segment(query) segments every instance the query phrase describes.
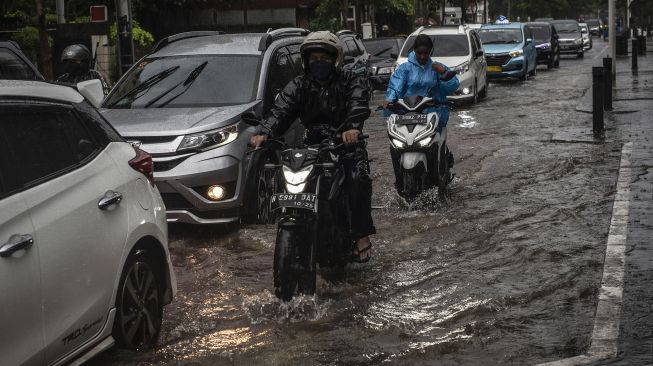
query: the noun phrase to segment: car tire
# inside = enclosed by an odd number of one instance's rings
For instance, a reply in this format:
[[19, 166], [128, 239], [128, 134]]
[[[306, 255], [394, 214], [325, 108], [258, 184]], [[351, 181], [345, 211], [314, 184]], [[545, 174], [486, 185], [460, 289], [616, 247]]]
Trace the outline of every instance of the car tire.
[[560, 54], [558, 53], [557, 52], [557, 56], [554, 62], [554, 66], [555, 68], [559, 68], [560, 66]]
[[486, 79], [485, 85], [479, 96], [481, 100], [482, 99], [486, 99], [488, 95], [489, 82]]
[[527, 81], [528, 79], [529, 74], [528, 69], [528, 65], [526, 65], [526, 68], [524, 74], [521, 76], [519, 78], [520, 81]]
[[155, 346], [160, 333], [163, 310], [163, 300], [164, 278], [160, 267], [146, 250], [139, 249], [129, 255], [120, 278], [116, 300], [116, 312], [112, 335], [119, 347], [137, 351], [148, 350]]
[[474, 84], [473, 97], [471, 101], [471, 104], [477, 104], [479, 100], [478, 84], [476, 80]]
[[537, 63], [531, 72], [529, 72], [529, 76], [532, 77], [536, 76], [537, 74]]
[[577, 54], [577, 58], [584, 58], [584, 52], [581, 51], [581, 52]]
[[549, 70], [555, 67], [555, 54], [552, 54], [549, 58], [548, 62], [547, 63], [547, 69], [549, 69]]

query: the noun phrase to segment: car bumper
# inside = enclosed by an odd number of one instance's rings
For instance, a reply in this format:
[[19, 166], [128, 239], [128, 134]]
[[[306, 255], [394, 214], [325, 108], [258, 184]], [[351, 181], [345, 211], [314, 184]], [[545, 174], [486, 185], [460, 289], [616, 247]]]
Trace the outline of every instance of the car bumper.
[[551, 58], [555, 56], [551, 48], [546, 48], [548, 49], [538, 49], [537, 56], [537, 64], [547, 64], [549, 63]]
[[493, 71], [489, 65], [488, 67], [487, 76], [490, 78], [499, 78], [520, 77], [524, 75], [527, 71], [526, 67], [526, 62], [524, 56], [520, 56], [511, 58], [507, 63], [501, 66], [501, 71]]
[[583, 45], [577, 45], [573, 44], [575, 45], [560, 45], [560, 53], [563, 54], [577, 54], [583, 52]]
[[[218, 224], [238, 221], [244, 207], [245, 179], [244, 178], [249, 157], [245, 153], [247, 144], [244, 138], [249, 139], [249, 135], [241, 136], [231, 143], [208, 151], [186, 155], [179, 155], [171, 157], [153, 155], [155, 170], [154, 177], [167, 211], [167, 222], [198, 224]], [[225, 197], [218, 201], [210, 200], [206, 194], [208, 187], [214, 185], [221, 185], [225, 191]], [[147, 145], [142, 147], [147, 151]]]
[[474, 98], [473, 87], [474, 89], [474, 83], [476, 79], [472, 70], [470, 70], [464, 73], [457, 76], [459, 81], [459, 85], [458, 89], [453, 93], [455, 95], [447, 96], [447, 100], [454, 101], [461, 101], [470, 100]]

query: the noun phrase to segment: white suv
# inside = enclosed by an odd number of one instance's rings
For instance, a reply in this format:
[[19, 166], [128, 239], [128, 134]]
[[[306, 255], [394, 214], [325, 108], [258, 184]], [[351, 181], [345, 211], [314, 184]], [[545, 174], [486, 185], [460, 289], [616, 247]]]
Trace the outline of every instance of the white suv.
[[0, 365], [57, 365], [83, 361], [114, 344], [139, 351], [155, 345], [161, 325], [163, 305], [171, 301], [177, 290], [169, 254], [165, 211], [160, 195], [152, 182], [152, 161], [149, 155], [125, 142], [85, 99], [73, 88], [34, 81], [0, 81], [0, 325]]
[[408, 61], [408, 53], [412, 51], [415, 39], [420, 34], [428, 35], [433, 41], [434, 46], [431, 56], [433, 60], [441, 63], [457, 71], [460, 85], [455, 94], [447, 98], [453, 101], [468, 101], [474, 103], [487, 96], [488, 82], [486, 75], [487, 66], [480, 38], [476, 30], [465, 25], [420, 27], [407, 38], [397, 60], [397, 65]]

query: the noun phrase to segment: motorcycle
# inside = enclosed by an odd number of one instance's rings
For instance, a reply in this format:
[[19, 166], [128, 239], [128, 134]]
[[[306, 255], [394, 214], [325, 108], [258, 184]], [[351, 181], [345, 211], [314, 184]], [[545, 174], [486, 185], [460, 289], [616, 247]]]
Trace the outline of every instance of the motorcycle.
[[[273, 276], [276, 296], [284, 301], [290, 301], [296, 293], [311, 295], [315, 293], [317, 269], [330, 268], [341, 274], [349, 260], [355, 241], [349, 236], [350, 220], [349, 200], [343, 186], [345, 179], [345, 169], [340, 160], [349, 158], [348, 154], [352, 154], [343, 143], [339, 143], [341, 137], [335, 133], [332, 138], [326, 139], [318, 144], [300, 146], [296, 148], [289, 148], [283, 140], [269, 138], [264, 144], [276, 144], [279, 164], [267, 163], [262, 168], [275, 173], [281, 172], [281, 193], [271, 194], [270, 207], [271, 211], [280, 211], [278, 222], [274, 255]], [[247, 123], [254, 124], [252, 117], [244, 115], [243, 120], [248, 119]], [[360, 135], [358, 139], [366, 139], [367, 135]]]
[[425, 108], [445, 106], [451, 108], [452, 104], [438, 102], [429, 97], [415, 96], [409, 96], [389, 104], [388, 108], [392, 113], [387, 120], [387, 133], [391, 143], [390, 152], [394, 170], [396, 187], [399, 194], [410, 202], [420, 193], [426, 190], [437, 186], [440, 195], [444, 196], [448, 184], [454, 179], [451, 172], [454, 162], [453, 154], [449, 150], [446, 143], [447, 135], [446, 126], [438, 128], [439, 118], [436, 112], [424, 113]]

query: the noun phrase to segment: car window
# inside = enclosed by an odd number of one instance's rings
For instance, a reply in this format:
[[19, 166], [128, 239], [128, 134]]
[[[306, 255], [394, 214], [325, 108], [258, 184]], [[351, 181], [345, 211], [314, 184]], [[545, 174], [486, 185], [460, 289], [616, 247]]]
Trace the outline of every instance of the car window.
[[35, 80], [37, 78], [34, 72], [20, 57], [10, 50], [5, 48], [0, 48], [0, 79], [27, 80]]
[[483, 48], [481, 43], [480, 38], [477, 32], [474, 32], [473, 34], [473, 38], [474, 42], [476, 45], [478, 50], [482, 50]]
[[354, 41], [359, 55], [363, 55], [366, 51], [365, 47], [362, 43], [360, 39], [354, 38]]
[[578, 23], [574, 22], [555, 22], [557, 23], [553, 23], [553, 25], [558, 33], [580, 33], [580, 29]]
[[345, 55], [348, 56], [357, 57], [358, 55], [358, 50], [355, 44], [351, 38], [349, 38], [342, 44], [345, 48]]
[[93, 139], [86, 128], [73, 112], [72, 108], [60, 106], [4, 106], [0, 111], [0, 141], [5, 147], [7, 153], [0, 155], [0, 169], [3, 173], [7, 191], [15, 191], [51, 178], [68, 171], [72, 168], [77, 166], [96, 152], [98, 148]]
[[521, 29], [511, 28], [488, 28], [484, 29], [481, 29], [479, 33], [480, 37], [483, 44], [506, 44], [521, 43], [523, 39]]
[[478, 50], [478, 47], [475, 41], [474, 40], [474, 36], [473, 32], [470, 32], [469, 35], [469, 41], [471, 45], [472, 51], [472, 55], [475, 55], [477, 50]]
[[289, 54], [290, 59], [292, 64], [295, 76], [298, 76], [304, 73], [303, 66], [303, 62], [301, 58], [300, 48], [300, 44], [295, 44], [287, 47]]
[[379, 40], [369, 39], [371, 40], [366, 40], [364, 44], [365, 48], [370, 55], [381, 58], [390, 58], [391, 53], [398, 54], [401, 46], [398, 41], [394, 39]]
[[[433, 41], [434, 47], [431, 54], [432, 57], [466, 56], [470, 54], [469, 42], [466, 34], [448, 34], [446, 35], [431, 35], [430, 37]], [[401, 56], [406, 57], [409, 51], [412, 51], [416, 36], [411, 36], [406, 41], [405, 47], [403, 48]]]
[[295, 71], [287, 50], [284, 46], [275, 52], [270, 63], [270, 66], [267, 75], [267, 81], [264, 99], [266, 107], [271, 107], [274, 103], [277, 94], [282, 91], [285, 87], [295, 76]]
[[532, 39], [532, 35], [531, 34], [530, 29], [529, 27], [525, 27], [523, 28], [524, 32], [524, 38], [527, 39]]
[[528, 27], [532, 34], [534, 39], [541, 42], [550, 40], [551, 35], [549, 26], [543, 25], [529, 25]]

